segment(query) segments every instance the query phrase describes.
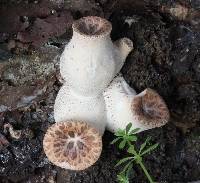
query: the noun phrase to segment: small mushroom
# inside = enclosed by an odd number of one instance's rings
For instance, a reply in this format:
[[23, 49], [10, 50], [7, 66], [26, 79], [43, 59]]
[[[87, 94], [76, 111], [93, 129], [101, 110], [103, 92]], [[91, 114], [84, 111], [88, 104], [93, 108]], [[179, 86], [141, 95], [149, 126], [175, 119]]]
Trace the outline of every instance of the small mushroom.
[[124, 38], [119, 39], [113, 43], [115, 44], [115, 45], [119, 50], [121, 54], [122, 60], [120, 60], [116, 59], [117, 64], [116, 65], [116, 75], [117, 75], [123, 66], [127, 56], [128, 56], [128, 55], [133, 49], [133, 42], [128, 38], [124, 37]]
[[122, 67], [128, 55], [133, 49], [133, 44], [131, 40], [127, 38], [122, 38], [118, 40], [113, 43], [110, 37], [112, 26], [111, 22], [103, 18], [95, 16], [86, 16], [88, 17], [83, 17], [75, 21], [72, 26], [73, 30], [73, 34], [72, 38], [66, 46], [61, 56], [60, 61], [60, 71], [61, 75], [66, 82], [70, 85], [73, 90], [83, 96], [89, 97], [94, 96], [101, 95], [104, 90], [118, 73]]
[[50, 161], [54, 164], [62, 168], [73, 170], [84, 170], [92, 165], [98, 160], [102, 150], [102, 140], [100, 135], [97, 130], [92, 127], [85, 122], [73, 121], [68, 121], [64, 122], [56, 123], [49, 128], [46, 133], [43, 142], [44, 151]]
[[144, 91], [137, 95], [135, 91], [131, 88], [121, 76], [117, 76], [113, 81], [109, 87], [108, 87], [104, 93], [105, 103], [106, 101], [107, 117], [107, 128], [112, 132], [116, 132], [119, 128], [124, 129], [128, 123], [132, 123], [134, 128], [140, 128], [140, 132], [146, 130], [161, 126], [167, 123], [169, 119], [169, 112], [167, 107], [164, 101], [160, 95], [155, 91], [149, 88], [144, 90]]

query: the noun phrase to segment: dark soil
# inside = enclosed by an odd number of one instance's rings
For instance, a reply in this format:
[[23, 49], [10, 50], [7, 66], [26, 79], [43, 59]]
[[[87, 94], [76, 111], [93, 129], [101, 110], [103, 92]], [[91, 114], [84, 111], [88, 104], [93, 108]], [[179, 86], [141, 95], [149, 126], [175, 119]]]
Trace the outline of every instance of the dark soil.
[[[159, 142], [159, 148], [149, 155], [144, 158], [145, 164], [150, 173], [157, 182], [179, 183], [185, 183], [200, 180], [200, 30], [199, 25], [191, 21], [191, 19], [181, 20], [160, 9], [161, 6], [172, 7], [180, 1], [158, 1], [156, 5], [150, 1], [121, 1], [103, 0], [101, 1], [87, 1], [87, 7], [81, 7], [74, 3], [70, 11], [75, 19], [88, 14], [104, 16], [112, 22], [113, 26], [112, 36], [113, 40], [126, 36], [133, 40], [134, 44], [134, 50], [128, 57], [122, 71], [123, 75], [128, 83], [139, 92], [148, 87], [152, 88], [162, 95], [169, 107], [171, 115], [171, 120], [167, 125], [161, 128], [151, 130], [138, 134], [139, 139], [136, 145], [140, 145], [148, 136], [152, 136], [152, 143]], [[121, 170], [115, 167], [116, 162], [121, 158], [125, 156], [125, 152], [119, 151], [115, 145], [109, 145], [114, 138], [113, 134], [106, 131], [103, 138], [104, 146], [102, 154], [99, 160], [95, 165], [84, 171], [76, 172], [61, 169], [49, 163], [42, 149], [42, 142], [44, 134], [49, 126], [54, 123], [53, 114], [53, 106], [56, 95], [61, 85], [57, 80], [53, 86], [42, 101], [35, 103], [28, 107], [8, 112], [0, 113], [0, 183], [54, 183], [112, 183], [116, 182], [117, 173]], [[130, 182], [139, 183], [144, 183], [148, 182], [139, 166], [134, 167], [130, 178]], [[12, 124], [15, 130], [21, 130], [22, 134], [19, 139], [15, 139], [8, 133], [3, 130], [4, 123]], [[200, 7], [200, 1], [182, 1], [181, 5], [198, 12]], [[13, 38], [8, 31], [7, 33], [0, 34], [0, 41], [3, 45]], [[60, 46], [59, 38], [48, 42]], [[2, 7], [8, 1], [2, 1]], [[25, 3], [25, 1], [15, 1], [18, 3]]]

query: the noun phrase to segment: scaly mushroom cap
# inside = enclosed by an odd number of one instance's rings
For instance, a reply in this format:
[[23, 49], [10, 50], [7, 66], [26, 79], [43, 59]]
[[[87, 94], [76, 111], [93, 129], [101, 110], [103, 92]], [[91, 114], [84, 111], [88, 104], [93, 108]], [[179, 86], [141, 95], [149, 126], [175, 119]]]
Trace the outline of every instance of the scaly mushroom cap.
[[62, 122], [56, 123], [49, 128], [46, 133], [43, 141], [43, 145], [44, 151], [50, 161], [54, 164], [58, 166], [66, 169], [77, 170], [82, 170], [87, 168], [94, 164], [98, 160], [102, 150], [102, 142], [101, 137], [97, 131], [97, 130], [90, 126], [85, 122], [73, 121]]
[[166, 124], [169, 120], [170, 116], [167, 106], [161, 96], [155, 91], [149, 88], [147, 88], [142, 92], [134, 97], [132, 101], [132, 105], [131, 105], [134, 118], [139, 122], [143, 124], [153, 128], [162, 126]]
[[88, 17], [83, 17], [78, 20], [75, 21], [72, 26], [73, 30], [79, 34], [82, 35], [89, 37], [96, 37], [109, 35], [112, 29], [112, 27], [111, 23], [107, 20], [103, 18], [95, 16], [86, 16]]

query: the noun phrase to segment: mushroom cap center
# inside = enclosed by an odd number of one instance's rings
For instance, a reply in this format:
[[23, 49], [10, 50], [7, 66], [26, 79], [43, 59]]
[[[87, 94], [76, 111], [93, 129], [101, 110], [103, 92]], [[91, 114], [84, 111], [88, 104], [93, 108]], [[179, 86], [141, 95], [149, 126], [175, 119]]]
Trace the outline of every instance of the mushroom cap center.
[[50, 161], [56, 165], [66, 169], [79, 170], [85, 169], [95, 163], [98, 159], [101, 153], [102, 147], [102, 140], [100, 135], [97, 130], [92, 127], [85, 122], [73, 121], [62, 122], [56, 123], [49, 128], [46, 133], [43, 142], [44, 151]]
[[80, 19], [75, 21], [72, 26], [74, 31], [81, 35], [83, 35], [89, 37], [93, 37], [109, 35], [112, 29], [112, 26], [110, 22], [105, 19], [99, 17], [93, 16], [87, 16], [89, 17], [84, 17]]
[[155, 117], [160, 117], [159, 112], [155, 107], [156, 104], [153, 102], [146, 103], [144, 102], [143, 101], [141, 97], [141, 108], [140, 108], [143, 115], [150, 119], [157, 118]]
[[147, 89], [145, 90], [133, 99], [132, 104], [132, 111], [135, 118], [142, 123], [149, 125], [153, 127], [158, 127], [165, 124], [169, 119], [169, 112], [167, 107], [164, 101], [160, 96], [160, 95], [153, 90], [151, 89]]

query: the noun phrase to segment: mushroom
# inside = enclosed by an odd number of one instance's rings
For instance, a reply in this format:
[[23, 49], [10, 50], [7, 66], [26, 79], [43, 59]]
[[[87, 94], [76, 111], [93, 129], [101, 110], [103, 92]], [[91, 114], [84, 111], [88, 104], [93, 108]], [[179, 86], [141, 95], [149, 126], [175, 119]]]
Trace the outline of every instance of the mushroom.
[[87, 121], [87, 123], [96, 128], [102, 136], [105, 130], [106, 122], [105, 102], [102, 94], [94, 97], [87, 97], [79, 95], [75, 95], [77, 94], [71, 90], [70, 86], [66, 83], [65, 83], [60, 90], [57, 95], [54, 107], [54, 114], [55, 122], [60, 122], [68, 120]]
[[61, 75], [65, 81], [69, 84], [71, 89], [75, 92], [83, 96], [94, 96], [101, 95], [104, 90], [110, 83], [122, 67], [124, 63], [126, 58], [133, 48], [133, 44], [131, 40], [127, 38], [121, 38], [113, 43], [110, 37], [112, 27], [111, 23], [107, 20], [103, 18], [94, 16], [86, 16], [88, 17], [83, 17], [75, 21], [72, 26], [73, 31], [73, 35], [70, 41], [65, 47], [60, 59], [60, 71]]
[[146, 89], [142, 92], [136, 95], [136, 93], [126, 82], [121, 76], [117, 76], [113, 81], [109, 87], [108, 87], [104, 93], [105, 103], [106, 101], [107, 119], [107, 127], [110, 132], [115, 132], [119, 129], [124, 129], [127, 124], [131, 122], [134, 128], [139, 128], [140, 132], [146, 130], [162, 126], [168, 122], [169, 118], [169, 112], [167, 107], [164, 101], [160, 95], [155, 91], [149, 88]]
[[115, 77], [117, 75], [123, 66], [127, 56], [128, 56], [128, 55], [133, 49], [133, 42], [128, 38], [124, 37], [124, 38], [119, 39], [114, 42], [115, 45], [119, 50], [121, 54], [122, 60], [118, 59], [114, 60], [117, 62], [116, 67]]
[[84, 122], [76, 121], [66, 121], [64, 122], [56, 123], [51, 126], [47, 131], [44, 137], [43, 144], [44, 151], [49, 160], [54, 164], [62, 168], [74, 170], [82, 170], [87, 168], [94, 164], [98, 160], [102, 150], [102, 141], [101, 136], [96, 129]]
[[102, 146], [101, 137], [105, 130], [106, 125], [111, 132], [115, 132], [119, 128], [123, 129], [131, 121], [135, 128], [140, 128], [141, 131], [164, 125], [169, 120], [169, 113], [167, 107], [161, 97], [155, 91], [148, 89], [138, 95], [126, 82], [120, 75], [113, 80], [122, 67], [127, 56], [133, 48], [133, 44], [131, 40], [127, 38], [123, 38], [118, 40], [113, 44], [110, 37], [112, 27], [111, 23], [106, 20], [99, 17], [93, 17], [89, 16], [75, 21], [73, 25], [73, 34], [72, 38], [65, 48], [60, 60], [60, 73], [64, 80], [64, 84], [59, 91], [55, 101], [54, 110], [54, 116], [56, 124], [49, 128], [44, 138], [44, 150], [49, 160], [56, 165], [66, 169], [78, 170], [82, 170], [94, 164], [100, 156]]

